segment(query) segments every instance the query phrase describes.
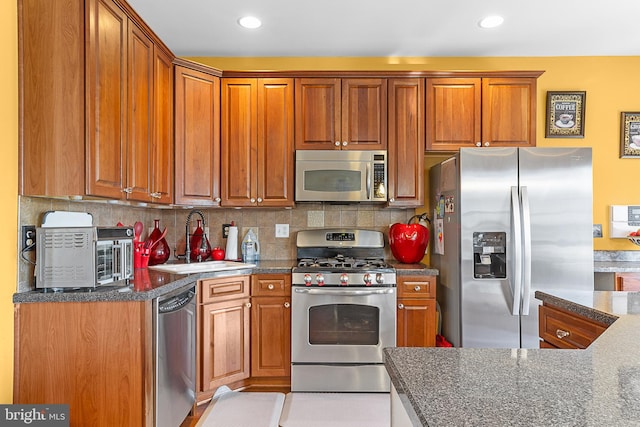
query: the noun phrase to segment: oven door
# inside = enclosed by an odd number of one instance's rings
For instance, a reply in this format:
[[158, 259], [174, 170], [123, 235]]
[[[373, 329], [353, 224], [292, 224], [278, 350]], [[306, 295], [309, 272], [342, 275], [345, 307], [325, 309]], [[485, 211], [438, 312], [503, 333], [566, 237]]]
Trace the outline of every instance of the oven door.
[[396, 346], [396, 287], [372, 288], [318, 288], [294, 287], [292, 298], [292, 363], [383, 363], [383, 348]]

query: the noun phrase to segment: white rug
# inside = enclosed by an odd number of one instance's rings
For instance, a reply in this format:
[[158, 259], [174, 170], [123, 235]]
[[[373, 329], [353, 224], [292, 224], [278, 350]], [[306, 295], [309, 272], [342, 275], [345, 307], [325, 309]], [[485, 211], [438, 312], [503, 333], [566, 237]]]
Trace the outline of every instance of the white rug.
[[298, 392], [287, 394], [280, 419], [280, 427], [390, 427], [390, 395], [386, 393], [305, 393]]

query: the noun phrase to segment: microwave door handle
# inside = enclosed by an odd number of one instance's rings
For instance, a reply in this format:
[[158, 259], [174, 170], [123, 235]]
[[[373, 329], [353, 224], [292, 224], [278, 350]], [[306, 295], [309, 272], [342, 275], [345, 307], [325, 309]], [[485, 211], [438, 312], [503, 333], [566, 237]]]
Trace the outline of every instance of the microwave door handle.
[[122, 254], [121, 253], [120, 246], [117, 244], [113, 244], [112, 247], [113, 255], [112, 259], [113, 279], [117, 280], [121, 278], [123, 273], [121, 268], [122, 264], [121, 259]]
[[367, 199], [371, 199], [372, 192], [371, 191], [371, 179], [370, 164], [366, 163], [366, 185]]

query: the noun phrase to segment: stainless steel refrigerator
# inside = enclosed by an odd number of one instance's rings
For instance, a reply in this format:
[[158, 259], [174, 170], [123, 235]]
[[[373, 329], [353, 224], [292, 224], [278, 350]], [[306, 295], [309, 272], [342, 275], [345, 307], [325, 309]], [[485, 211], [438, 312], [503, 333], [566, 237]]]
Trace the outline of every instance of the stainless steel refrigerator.
[[534, 291], [575, 290], [593, 291], [592, 157], [590, 148], [539, 148], [463, 148], [453, 157], [432, 167], [430, 171], [430, 192], [433, 220], [431, 264], [439, 270], [437, 297], [442, 316], [442, 333], [454, 346], [492, 348], [538, 348], [538, 301], [534, 296]]

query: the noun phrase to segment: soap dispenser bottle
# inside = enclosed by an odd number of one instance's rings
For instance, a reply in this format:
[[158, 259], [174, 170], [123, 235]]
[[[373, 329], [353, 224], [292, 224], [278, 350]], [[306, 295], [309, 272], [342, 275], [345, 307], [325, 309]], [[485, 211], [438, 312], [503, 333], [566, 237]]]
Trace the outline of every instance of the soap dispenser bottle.
[[258, 260], [259, 254], [259, 244], [256, 236], [252, 229], [249, 229], [244, 238], [242, 242], [241, 248], [242, 254], [242, 258], [244, 262], [254, 262]]

